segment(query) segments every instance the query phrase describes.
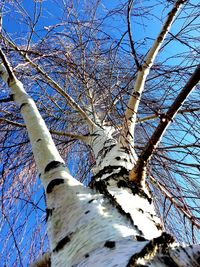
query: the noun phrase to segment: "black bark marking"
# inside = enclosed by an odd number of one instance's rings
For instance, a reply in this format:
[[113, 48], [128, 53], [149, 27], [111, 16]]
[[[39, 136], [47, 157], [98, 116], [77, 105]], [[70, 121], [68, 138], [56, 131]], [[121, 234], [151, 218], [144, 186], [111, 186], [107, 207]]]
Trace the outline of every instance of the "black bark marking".
[[50, 256], [47, 263], [47, 267], [51, 267], [51, 258]]
[[88, 203], [92, 203], [95, 199], [92, 199], [88, 201]]
[[181, 248], [188, 257], [191, 261], [191, 257], [185, 248], [181, 246]]
[[25, 106], [29, 104], [27, 103], [22, 103], [19, 108], [20, 110]]
[[123, 147], [119, 148], [122, 149], [120, 150], [127, 154], [130, 155], [130, 149], [127, 147]]
[[128, 175], [129, 171], [124, 167], [120, 166], [115, 166], [109, 165], [107, 166], [106, 166], [101, 170], [94, 176], [92, 177], [92, 181], [98, 178], [100, 178], [105, 174], [111, 174], [109, 177], [114, 176], [112, 175], [116, 175], [116, 172], [115, 174], [112, 174], [112, 173], [114, 170], [119, 169], [119, 172], [117, 174], [118, 175]]
[[64, 166], [64, 163], [62, 162], [56, 161], [52, 161], [50, 162], [46, 165], [44, 172], [45, 172], [45, 173], [51, 170], [61, 166]]
[[46, 191], [47, 193], [51, 193], [52, 192], [54, 187], [56, 186], [64, 183], [64, 179], [60, 178], [56, 178], [58, 179], [55, 179], [49, 182], [49, 184], [47, 186]]
[[85, 254], [85, 258], [88, 258], [89, 256], [89, 254]]
[[120, 188], [126, 188], [127, 186], [127, 184], [125, 180], [119, 180], [117, 183], [117, 187]]
[[105, 242], [104, 247], [106, 247], [112, 249], [115, 247], [115, 241], [109, 241], [109, 240]]
[[115, 157], [115, 159], [119, 161], [121, 159], [118, 155], [118, 157]]
[[168, 252], [169, 245], [176, 241], [174, 239], [169, 233], [163, 232], [162, 235], [149, 241], [145, 247], [138, 253], [135, 253], [130, 259], [126, 267], [134, 267], [138, 266], [137, 263], [138, 260], [148, 258], [149, 263], [155, 256], [156, 256], [158, 252], [165, 254]]
[[147, 241], [147, 239], [142, 236], [138, 235], [135, 236], [135, 237], [137, 241]]
[[171, 255], [165, 255], [161, 257], [162, 262], [166, 265], [170, 267], [179, 267], [170, 256]]
[[101, 136], [101, 135], [97, 133], [92, 133], [94, 134], [90, 134], [90, 136], [94, 136], [93, 141], [92, 140], [93, 144], [96, 140], [97, 139]]
[[139, 235], [143, 235], [142, 231], [139, 229], [137, 225], [135, 225], [133, 220], [130, 214], [130, 213], [125, 212], [121, 206], [116, 200], [114, 196], [111, 195], [107, 189], [107, 188], [106, 184], [104, 180], [99, 180], [101, 181], [94, 181], [93, 186], [96, 190], [98, 190], [102, 195], [103, 193], [104, 197], [108, 199], [111, 204], [112, 205], [116, 208], [121, 215], [127, 218], [127, 219], [137, 230], [139, 234]]
[[13, 80], [13, 78], [9, 77], [8, 76], [7, 83], [10, 88], [10, 84]]
[[91, 136], [100, 136], [100, 134], [98, 134], [94, 132], [95, 133], [89, 134], [87, 135]]
[[138, 92], [133, 92], [132, 96], [138, 99], [140, 97], [140, 93]]
[[110, 145], [114, 145], [112, 144], [116, 145], [116, 143], [115, 139], [111, 138], [109, 139], [107, 139], [104, 143], [105, 146], [108, 142]]
[[52, 215], [54, 208], [52, 209], [48, 209], [47, 207], [46, 212], [46, 220], [45, 218], [46, 222], [47, 222], [50, 216], [52, 216]]
[[70, 236], [73, 234], [70, 234], [66, 236], [58, 242], [56, 246], [53, 250], [53, 252], [57, 252], [62, 249], [65, 245], [71, 241]]
[[117, 182], [117, 186], [120, 188], [126, 188], [130, 189], [133, 195], [138, 195], [143, 198], [147, 199], [150, 205], [152, 202], [152, 198], [147, 195], [142, 188], [133, 182], [129, 181], [130, 180], [123, 178], [125, 179], [122, 179]]
[[[133, 138], [133, 136], [130, 131], [127, 131], [126, 137], [129, 136], [132, 138]], [[131, 121], [132, 123], [132, 117], [128, 119]], [[129, 153], [130, 155], [130, 152]]]
[[14, 94], [10, 94], [9, 97], [10, 97], [10, 101], [14, 101]]
[[112, 148], [116, 146], [116, 144], [113, 144], [107, 147], [103, 147], [98, 153], [97, 158], [100, 156], [102, 157], [100, 158], [105, 158], [105, 157], [109, 151], [110, 152], [112, 149]]
[[40, 138], [36, 140], [36, 142], [40, 142], [42, 139], [41, 140]]
[[[163, 230], [163, 228], [162, 224], [158, 223], [155, 223], [156, 228], [159, 230]], [[155, 222], [155, 221], [154, 220], [154, 222]]]
[[110, 145], [110, 146], [105, 148], [104, 157], [105, 157], [107, 153], [111, 151], [116, 145], [117, 144], [114, 144]]
[[90, 211], [88, 209], [87, 212], [86, 210], [84, 214], [88, 214]]
[[[102, 170], [97, 174], [97, 175], [93, 177], [92, 181], [90, 183], [90, 187], [95, 189], [105, 196], [109, 201], [118, 211], [122, 216], [126, 217], [138, 232], [138, 236], [139, 235], [143, 236], [143, 232], [140, 230], [138, 226], [134, 224], [133, 218], [131, 217], [130, 213], [124, 211], [115, 198], [112, 194], [110, 194], [107, 188], [107, 184], [111, 179], [116, 180], [117, 185], [120, 189], [120, 187], [129, 189], [130, 191], [133, 195], [137, 195], [145, 199], [151, 204], [153, 199], [146, 194], [143, 189], [133, 182], [129, 181], [128, 178], [129, 171], [125, 168], [124, 167], [120, 167], [120, 169], [118, 173], [112, 174], [108, 177], [102, 180], [99, 180], [95, 181], [95, 178], [101, 178], [101, 174], [102, 175], [109, 172], [114, 170], [113, 169], [119, 168], [119, 166], [107, 166]], [[119, 177], [122, 178], [118, 181]]]

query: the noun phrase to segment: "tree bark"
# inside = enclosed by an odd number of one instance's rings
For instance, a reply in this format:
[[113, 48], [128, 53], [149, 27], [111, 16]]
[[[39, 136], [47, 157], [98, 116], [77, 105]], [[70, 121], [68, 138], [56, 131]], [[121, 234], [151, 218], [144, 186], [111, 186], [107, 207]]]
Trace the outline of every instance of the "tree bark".
[[129, 181], [129, 173], [137, 159], [133, 149], [124, 145], [111, 136], [115, 129], [111, 127], [97, 126], [92, 129], [88, 144], [93, 148], [97, 167], [91, 182], [91, 188], [86, 187], [71, 176], [53, 141], [44, 121], [41, 116], [32, 98], [26, 93], [21, 82], [16, 78], [3, 53], [0, 53], [4, 63], [0, 65], [0, 76], [8, 85], [15, 101], [18, 105], [26, 125], [40, 177], [44, 187], [46, 198], [47, 225], [51, 251], [32, 266], [39, 266], [50, 265], [56, 267], [76, 266], [81, 267], [101, 267], [105, 266], [110, 267], [116, 266], [120, 267], [131, 266], [174, 266], [178, 267], [195, 266], [200, 266], [200, 246], [185, 247], [178, 245], [170, 234], [165, 233], [161, 222], [156, 214], [151, 194], [146, 185], [141, 187], [134, 183]]
[[174, 4], [173, 8], [168, 14], [167, 18], [163, 25], [161, 30], [147, 54], [144, 59], [144, 63], [140, 67], [137, 74], [132, 94], [128, 102], [127, 107], [125, 113], [125, 117], [123, 126], [121, 139], [123, 143], [127, 142], [132, 143], [134, 142], [134, 130], [136, 122], [136, 118], [140, 101], [144, 90], [146, 80], [150, 71], [150, 70], [154, 63], [156, 57], [169, 31], [178, 12], [186, 1], [187, 0], [177, 0]]

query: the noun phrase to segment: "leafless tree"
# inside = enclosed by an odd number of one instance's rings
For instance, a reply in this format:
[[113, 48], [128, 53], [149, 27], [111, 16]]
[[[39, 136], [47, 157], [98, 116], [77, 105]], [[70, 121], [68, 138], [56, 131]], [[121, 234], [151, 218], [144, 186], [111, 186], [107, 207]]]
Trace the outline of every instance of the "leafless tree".
[[[121, 232], [125, 242], [128, 236], [138, 236], [139, 250], [129, 249], [135, 245], [127, 241], [126, 250], [130, 252], [121, 258], [125, 261], [118, 266], [135, 266], [143, 261], [159, 262], [159, 245], [168, 247], [171, 261], [180, 266], [180, 262], [170, 252], [170, 242], [174, 244], [171, 235], [179, 242], [190, 244], [199, 243], [200, 215], [199, 211], [200, 127], [199, 113], [200, 109], [200, 96], [198, 84], [200, 78], [198, 31], [199, 4], [195, 0], [159, 1], [116, 1], [116, 3], [104, 3], [104, 1], [49, 1], [2, 1], [0, 5], [1, 15], [1, 81], [0, 110], [1, 178], [0, 182], [1, 198], [1, 266], [25, 266], [35, 261], [44, 251], [51, 251], [53, 266], [70, 266], [77, 263], [76, 254], [64, 265], [55, 265], [60, 256], [54, 256], [58, 243], [66, 237], [67, 219], [54, 211], [54, 197], [48, 195], [48, 179], [59, 178], [60, 185], [55, 186], [58, 196], [65, 192], [74, 192], [73, 185], [66, 190], [61, 179], [69, 179], [68, 172], [58, 164], [57, 176], [52, 177], [51, 171], [44, 172], [50, 162], [65, 162], [72, 176], [90, 188], [98, 199], [100, 194], [105, 194], [105, 209], [118, 223], [133, 228], [128, 235], [126, 229]], [[92, 266], [93, 256], [96, 263], [98, 258], [90, 254], [91, 248], [82, 251], [80, 246], [90, 241], [94, 250], [100, 247], [94, 245], [89, 234], [87, 239], [77, 240], [80, 251], [79, 256], [86, 255], [81, 266]], [[102, 253], [106, 259], [115, 259], [110, 265], [99, 261], [96, 266], [113, 266], [118, 257], [119, 250], [110, 250], [109, 255]], [[85, 220], [78, 207], [75, 213], [71, 207], [71, 223]], [[54, 226], [57, 216], [61, 216], [59, 220], [64, 222], [58, 234]], [[61, 213], [69, 212], [71, 203], [66, 203]], [[145, 252], [151, 245], [154, 250], [151, 257]], [[104, 217], [98, 227], [104, 227], [107, 221]], [[90, 207], [82, 207], [86, 215], [90, 213]], [[34, 100], [47, 128], [38, 113], [32, 99]], [[48, 253], [41, 259], [49, 261]], [[107, 241], [102, 233], [102, 244]], [[47, 223], [48, 227], [49, 243], [46, 231]], [[112, 239], [106, 245], [113, 246]], [[93, 197], [87, 196], [89, 204]], [[107, 220], [112, 227], [115, 222]], [[73, 181], [75, 187], [81, 186]], [[91, 220], [96, 213], [92, 211]], [[74, 239], [68, 234], [68, 240]], [[105, 233], [112, 231], [106, 228]], [[118, 218], [119, 210], [122, 217]], [[137, 219], [145, 222], [140, 224]], [[56, 199], [60, 204], [62, 199]]]

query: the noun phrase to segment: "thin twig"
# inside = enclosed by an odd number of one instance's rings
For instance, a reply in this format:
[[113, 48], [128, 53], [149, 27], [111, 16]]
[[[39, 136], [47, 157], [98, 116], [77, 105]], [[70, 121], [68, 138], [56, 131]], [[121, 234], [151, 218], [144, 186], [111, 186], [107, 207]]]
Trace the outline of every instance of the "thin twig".
[[133, 0], [129, 0], [128, 6], [127, 19], [128, 32], [130, 43], [132, 54], [135, 61], [135, 63], [137, 67], [138, 71], [141, 67], [137, 57], [136, 51], [134, 45], [134, 43], [131, 31], [131, 23], [130, 19], [131, 15], [131, 11], [133, 3]]
[[9, 77], [9, 79], [14, 80], [15, 78], [15, 76], [11, 67], [1, 48], [0, 49], [0, 57], [3, 63], [4, 67], [5, 67]]
[[[88, 141], [88, 137], [83, 135], [79, 135], [70, 133], [63, 132], [52, 130], [48, 131], [52, 134], [58, 135], [59, 136], [63, 136], [70, 137], [71, 139], [75, 139], [82, 140], [80, 141], [86, 142]], [[14, 126], [25, 128], [26, 128], [26, 125], [21, 123], [15, 122], [4, 118], [0, 118], [0, 122], [5, 122]]]
[[[162, 113], [158, 114], [151, 115], [143, 118], [137, 118], [136, 124], [137, 123], [142, 123], [148, 121], [153, 120], [157, 118], [161, 118], [165, 115]], [[177, 114], [181, 114], [181, 115], [186, 113], [190, 113], [198, 111], [200, 111], [200, 107], [196, 107], [198, 108], [190, 108], [180, 109], [177, 113]]]
[[197, 223], [194, 219], [194, 217], [185, 210], [184, 206], [183, 206], [175, 201], [174, 197], [166, 190], [166, 188], [157, 181], [156, 180], [156, 179], [151, 176], [150, 177], [150, 182], [156, 186], [156, 188], [158, 188], [171, 202], [175, 207], [179, 210], [190, 220], [193, 225], [195, 225], [199, 230], [200, 228], [200, 224]]
[[95, 128], [95, 123], [91, 120], [84, 110], [80, 107], [72, 97], [62, 89], [62, 87], [47, 74], [40, 66], [35, 63], [28, 57], [27, 53], [22, 52], [13, 42], [4, 37], [4, 38], [8, 44], [18, 52], [28, 63], [38, 71], [55, 90], [66, 99], [70, 107], [79, 112], [83, 118], [84, 118], [88, 125], [91, 130], [94, 126]]

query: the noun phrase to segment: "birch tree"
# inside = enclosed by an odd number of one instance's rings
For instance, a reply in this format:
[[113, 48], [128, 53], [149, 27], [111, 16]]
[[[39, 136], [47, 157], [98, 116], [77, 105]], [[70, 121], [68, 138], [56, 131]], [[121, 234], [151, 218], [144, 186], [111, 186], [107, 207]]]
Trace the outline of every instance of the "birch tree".
[[[29, 263], [33, 266], [171, 266], [200, 266], [200, 246], [193, 244], [199, 241], [199, 213], [198, 209], [199, 193], [199, 97], [198, 85], [200, 74], [200, 68], [198, 64], [198, 52], [196, 26], [198, 5], [188, 1], [179, 0], [159, 5], [163, 12], [163, 19], [160, 31], [150, 43], [140, 36], [134, 35], [134, 16], [150, 19], [158, 5], [147, 6], [129, 0], [110, 10], [99, 1], [89, 4], [69, 1], [57, 2], [56, 7], [63, 11], [62, 20], [51, 25], [45, 25], [43, 34], [39, 34], [38, 27], [43, 17], [42, 2], [35, 2], [32, 17], [20, 2], [2, 3], [1, 10], [1, 57], [0, 74], [2, 82], [1, 112], [2, 172], [1, 190], [2, 234], [10, 233], [3, 246], [2, 261], [5, 266], [25, 266]], [[9, 34], [4, 23], [14, 9], [26, 25], [27, 34], [24, 39], [18, 40], [14, 34]], [[27, 219], [35, 227], [33, 247], [29, 250], [23, 247], [26, 242], [23, 234], [19, 237]], [[105, 21], [111, 24], [112, 18], [117, 18], [111, 27], [119, 27], [118, 17], [126, 22], [116, 40], [112, 33], [107, 32]], [[175, 53], [172, 53], [172, 59], [166, 55], [172, 42], [178, 42], [187, 49], [177, 53], [174, 64]], [[49, 249], [42, 255], [47, 246], [43, 228], [44, 212], [46, 216], [46, 224], [49, 243]], [[14, 245], [17, 257], [11, 255], [6, 251]], [[39, 178], [44, 189], [44, 193], [37, 192]], [[176, 21], [180, 28], [174, 32], [172, 27]], [[16, 201], [15, 209], [9, 213], [10, 207]], [[41, 195], [45, 197], [45, 205], [40, 202]], [[29, 204], [32, 208], [22, 212]], [[35, 190], [35, 198], [31, 197]], [[20, 212], [16, 211], [16, 207], [20, 208]]]

